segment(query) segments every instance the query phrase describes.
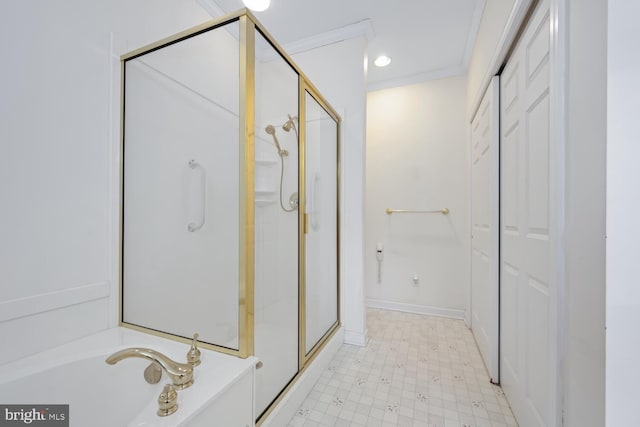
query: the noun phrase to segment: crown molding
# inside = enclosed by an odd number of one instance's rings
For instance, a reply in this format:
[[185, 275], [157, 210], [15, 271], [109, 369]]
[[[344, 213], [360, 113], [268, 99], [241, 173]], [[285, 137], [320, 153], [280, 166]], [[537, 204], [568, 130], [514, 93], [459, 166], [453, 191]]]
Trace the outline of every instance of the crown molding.
[[473, 52], [476, 43], [477, 37], [482, 19], [486, 2], [485, 0], [479, 0], [474, 11], [469, 30], [467, 41], [463, 58], [463, 65], [466, 70], [469, 65]]
[[[364, 36], [368, 40], [372, 40], [375, 36], [375, 31], [372, 23], [370, 19], [360, 21], [322, 33], [284, 44], [282, 44], [283, 49], [290, 55], [310, 50], [338, 42]], [[214, 0], [195, 0], [211, 17], [216, 18], [227, 14]]]
[[448, 67], [436, 70], [414, 74], [398, 78], [369, 83], [367, 89], [368, 92], [415, 84], [422, 83], [428, 81], [437, 80], [445, 78], [462, 76], [466, 74], [466, 67], [462, 65], [457, 65], [452, 67]]
[[284, 44], [283, 47], [288, 54], [293, 54], [303, 52], [342, 41], [364, 36], [369, 41], [375, 37], [375, 31], [372, 23], [370, 19], [367, 19], [341, 27], [319, 34], [292, 42]]

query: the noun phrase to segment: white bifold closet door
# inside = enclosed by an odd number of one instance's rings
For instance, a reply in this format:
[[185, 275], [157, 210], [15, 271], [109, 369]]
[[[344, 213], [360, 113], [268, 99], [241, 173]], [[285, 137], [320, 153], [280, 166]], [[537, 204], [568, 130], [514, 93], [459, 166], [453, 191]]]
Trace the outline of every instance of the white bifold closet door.
[[552, 198], [554, 181], [551, 167], [554, 163], [554, 151], [550, 149], [550, 96], [551, 86], [550, 49], [551, 33], [549, 0], [542, 0], [536, 7], [501, 75], [501, 267], [500, 298], [501, 312], [500, 369], [502, 386], [520, 426], [556, 426], [557, 390], [556, 366], [557, 362], [557, 316], [555, 312], [557, 293], [555, 282], [552, 278], [555, 263], [552, 252], [559, 231], [554, 227]]
[[483, 98], [479, 108], [472, 122], [472, 162], [471, 166], [472, 188], [472, 204], [471, 291], [471, 328], [493, 384], [499, 382], [499, 208], [499, 77], [495, 76], [492, 80]]

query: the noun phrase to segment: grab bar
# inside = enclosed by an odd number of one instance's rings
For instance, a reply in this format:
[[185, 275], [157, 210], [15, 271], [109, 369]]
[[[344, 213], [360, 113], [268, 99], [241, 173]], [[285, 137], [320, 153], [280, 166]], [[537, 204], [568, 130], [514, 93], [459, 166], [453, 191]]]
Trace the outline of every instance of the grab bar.
[[201, 171], [201, 188], [202, 192], [201, 215], [201, 220], [199, 224], [192, 222], [188, 224], [188, 231], [192, 232], [196, 232], [204, 226], [206, 219], [206, 172], [205, 168], [194, 160], [189, 160], [189, 167], [194, 170], [200, 167]]
[[386, 213], [390, 215], [393, 213], [440, 213], [444, 215], [446, 215], [450, 212], [448, 208], [444, 208], [439, 210], [399, 210], [395, 209], [387, 208]]

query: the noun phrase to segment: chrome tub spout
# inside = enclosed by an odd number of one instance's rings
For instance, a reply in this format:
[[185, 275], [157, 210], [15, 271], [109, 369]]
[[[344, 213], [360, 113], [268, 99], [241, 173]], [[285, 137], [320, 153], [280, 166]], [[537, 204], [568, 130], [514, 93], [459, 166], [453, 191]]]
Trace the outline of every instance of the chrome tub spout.
[[148, 348], [126, 348], [111, 355], [106, 359], [106, 363], [113, 365], [124, 359], [133, 357], [146, 359], [160, 367], [166, 372], [176, 389], [183, 389], [188, 387], [193, 384], [193, 365], [186, 363], [182, 363], [176, 362], [159, 352]]

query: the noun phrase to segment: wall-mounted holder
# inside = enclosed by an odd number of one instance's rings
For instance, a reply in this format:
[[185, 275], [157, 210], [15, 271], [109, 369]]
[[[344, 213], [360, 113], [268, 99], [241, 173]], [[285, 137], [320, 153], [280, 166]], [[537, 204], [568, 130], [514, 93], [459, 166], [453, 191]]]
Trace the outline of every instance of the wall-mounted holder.
[[444, 208], [437, 210], [402, 210], [387, 208], [386, 211], [387, 214], [390, 215], [393, 213], [440, 213], [444, 215], [446, 215], [450, 212], [448, 208]]
[[191, 170], [200, 169], [201, 173], [201, 195], [202, 193], [201, 202], [201, 218], [199, 223], [191, 222], [188, 225], [188, 232], [195, 232], [199, 230], [204, 226], [206, 219], [206, 193], [207, 195], [206, 186], [206, 171], [203, 166], [194, 160], [190, 160], [188, 164]]

